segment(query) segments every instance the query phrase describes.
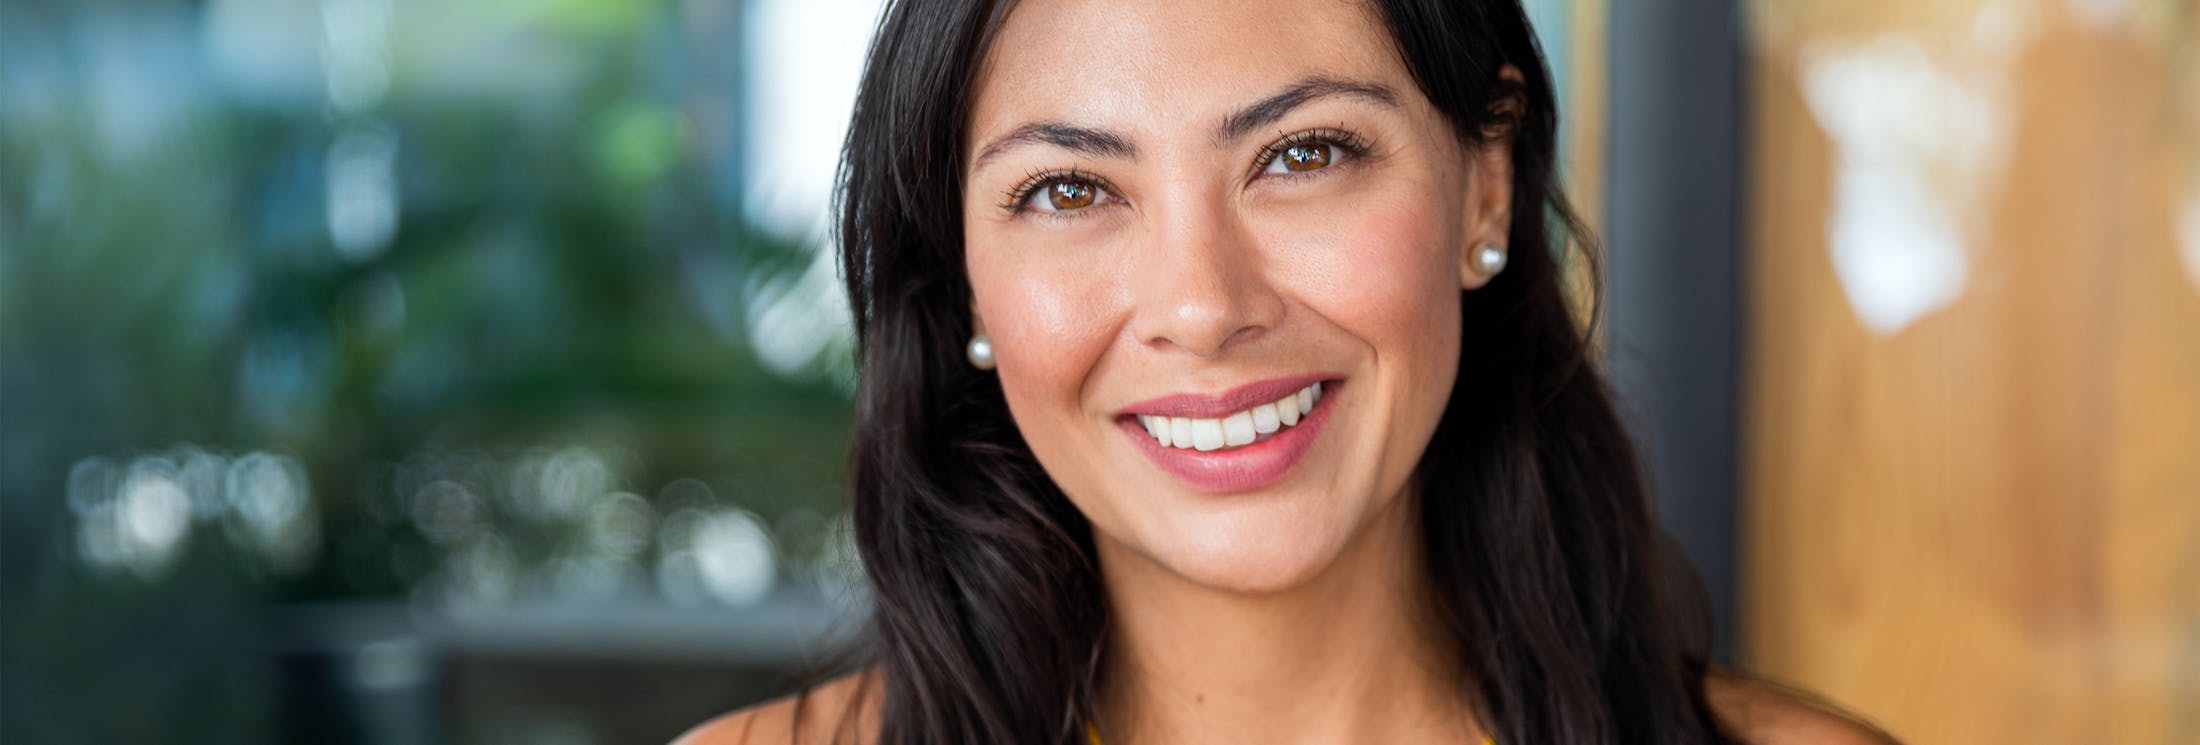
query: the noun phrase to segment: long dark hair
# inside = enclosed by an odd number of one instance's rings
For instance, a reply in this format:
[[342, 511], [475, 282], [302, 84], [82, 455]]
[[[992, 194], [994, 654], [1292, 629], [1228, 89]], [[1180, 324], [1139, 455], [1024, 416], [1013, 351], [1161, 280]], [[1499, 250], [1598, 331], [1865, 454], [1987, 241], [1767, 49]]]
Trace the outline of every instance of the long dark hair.
[[[1651, 515], [1634, 449], [1590, 354], [1589, 335], [1567, 299], [1563, 235], [1588, 256], [1591, 243], [1552, 179], [1557, 111], [1547, 70], [1518, 0], [1381, 0], [1374, 4], [1422, 91], [1467, 143], [1508, 142], [1514, 171], [1509, 267], [1483, 288], [1462, 294], [1463, 334], [1457, 386], [1419, 467], [1419, 523], [1434, 603], [1459, 651], [1463, 693], [1498, 741], [1509, 743], [1726, 743], [1704, 699], [1706, 615]], [[996, 378], [965, 363], [963, 348], [973, 329], [962, 252], [960, 172], [972, 83], [1008, 0], [894, 0], [887, 9], [869, 57], [845, 151], [839, 207], [843, 269], [855, 319], [860, 380], [852, 460], [852, 507], [858, 545], [875, 595], [872, 648], [881, 682], [879, 744], [1077, 743], [1094, 698], [1109, 617], [1087, 521], [1050, 480], [1016, 430]], [[1499, 75], [1508, 63], [1522, 74], [1516, 82]]]

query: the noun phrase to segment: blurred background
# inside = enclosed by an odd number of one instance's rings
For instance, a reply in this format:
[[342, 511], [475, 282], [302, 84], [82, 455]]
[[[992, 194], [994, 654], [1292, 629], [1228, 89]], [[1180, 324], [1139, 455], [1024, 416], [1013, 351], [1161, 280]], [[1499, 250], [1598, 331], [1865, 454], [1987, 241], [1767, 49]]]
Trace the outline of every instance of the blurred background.
[[327, 0], [8, 2], [0, 22], [0, 517], [5, 642], [0, 739], [10, 743], [659, 743], [709, 715], [779, 691], [831, 657], [862, 605], [840, 494], [851, 386], [846, 321], [822, 237], [832, 169], [875, 3]]
[[[784, 692], [838, 666], [866, 606], [840, 495], [851, 382], [847, 322], [825, 239], [832, 170], [877, 0], [74, 0], [0, 0], [0, 742], [657, 743], [716, 713]], [[1662, 515], [1706, 576], [1728, 662], [1821, 692], [1912, 742], [2200, 743], [2200, 14], [2193, 0], [1529, 0], [1564, 98], [1567, 187], [1608, 245], [1607, 355], [1649, 456]]]

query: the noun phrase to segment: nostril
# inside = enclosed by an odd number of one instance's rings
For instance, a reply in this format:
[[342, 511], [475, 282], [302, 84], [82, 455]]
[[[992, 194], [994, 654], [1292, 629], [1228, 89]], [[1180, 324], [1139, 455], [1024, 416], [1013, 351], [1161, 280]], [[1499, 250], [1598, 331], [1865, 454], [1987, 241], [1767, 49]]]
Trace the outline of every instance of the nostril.
[[[1172, 347], [1199, 357], [1212, 357], [1261, 338], [1281, 317], [1274, 304], [1242, 291], [1216, 302], [1180, 302], [1163, 307], [1161, 312], [1139, 314], [1133, 321], [1133, 327], [1143, 342], [1156, 347]], [[1143, 304], [1149, 309], [1159, 304]]]
[[1163, 331], [1148, 337], [1147, 342], [1152, 345], [1172, 347], [1202, 358], [1217, 356], [1258, 339], [1265, 331], [1264, 327], [1247, 325], [1226, 328], [1219, 324], [1184, 324], [1175, 329]]

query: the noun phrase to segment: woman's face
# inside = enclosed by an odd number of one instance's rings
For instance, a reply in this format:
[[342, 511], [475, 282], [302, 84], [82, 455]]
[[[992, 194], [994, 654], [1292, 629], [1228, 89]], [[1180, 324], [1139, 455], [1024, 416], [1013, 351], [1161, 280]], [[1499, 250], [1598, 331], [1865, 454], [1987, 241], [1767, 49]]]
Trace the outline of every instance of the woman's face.
[[1149, 563], [1203, 586], [1253, 593], [1287, 589], [1318, 574], [1383, 515], [1396, 516], [1455, 379], [1460, 335], [1459, 292], [1484, 281], [1466, 262], [1470, 247], [1505, 240], [1510, 172], [1502, 147], [1467, 148], [1420, 92], [1371, 8], [1334, 0], [1243, 3], [1178, 0], [1025, 0], [1006, 19], [979, 74], [966, 145], [963, 215], [975, 312], [995, 347], [999, 379], [1019, 429], [1048, 473], [1089, 518], [1104, 553]]

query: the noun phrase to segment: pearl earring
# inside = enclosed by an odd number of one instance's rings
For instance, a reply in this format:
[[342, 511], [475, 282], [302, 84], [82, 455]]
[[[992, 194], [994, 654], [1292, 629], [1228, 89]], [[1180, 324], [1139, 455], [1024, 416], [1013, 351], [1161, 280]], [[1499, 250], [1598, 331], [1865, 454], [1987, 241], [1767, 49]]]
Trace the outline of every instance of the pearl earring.
[[966, 352], [968, 360], [973, 367], [982, 370], [992, 370], [995, 366], [994, 351], [987, 336], [983, 334], [974, 336], [968, 343]]
[[1493, 242], [1482, 244], [1475, 252], [1473, 263], [1478, 272], [1487, 277], [1492, 277], [1502, 271], [1507, 263], [1507, 255], [1505, 247]]

